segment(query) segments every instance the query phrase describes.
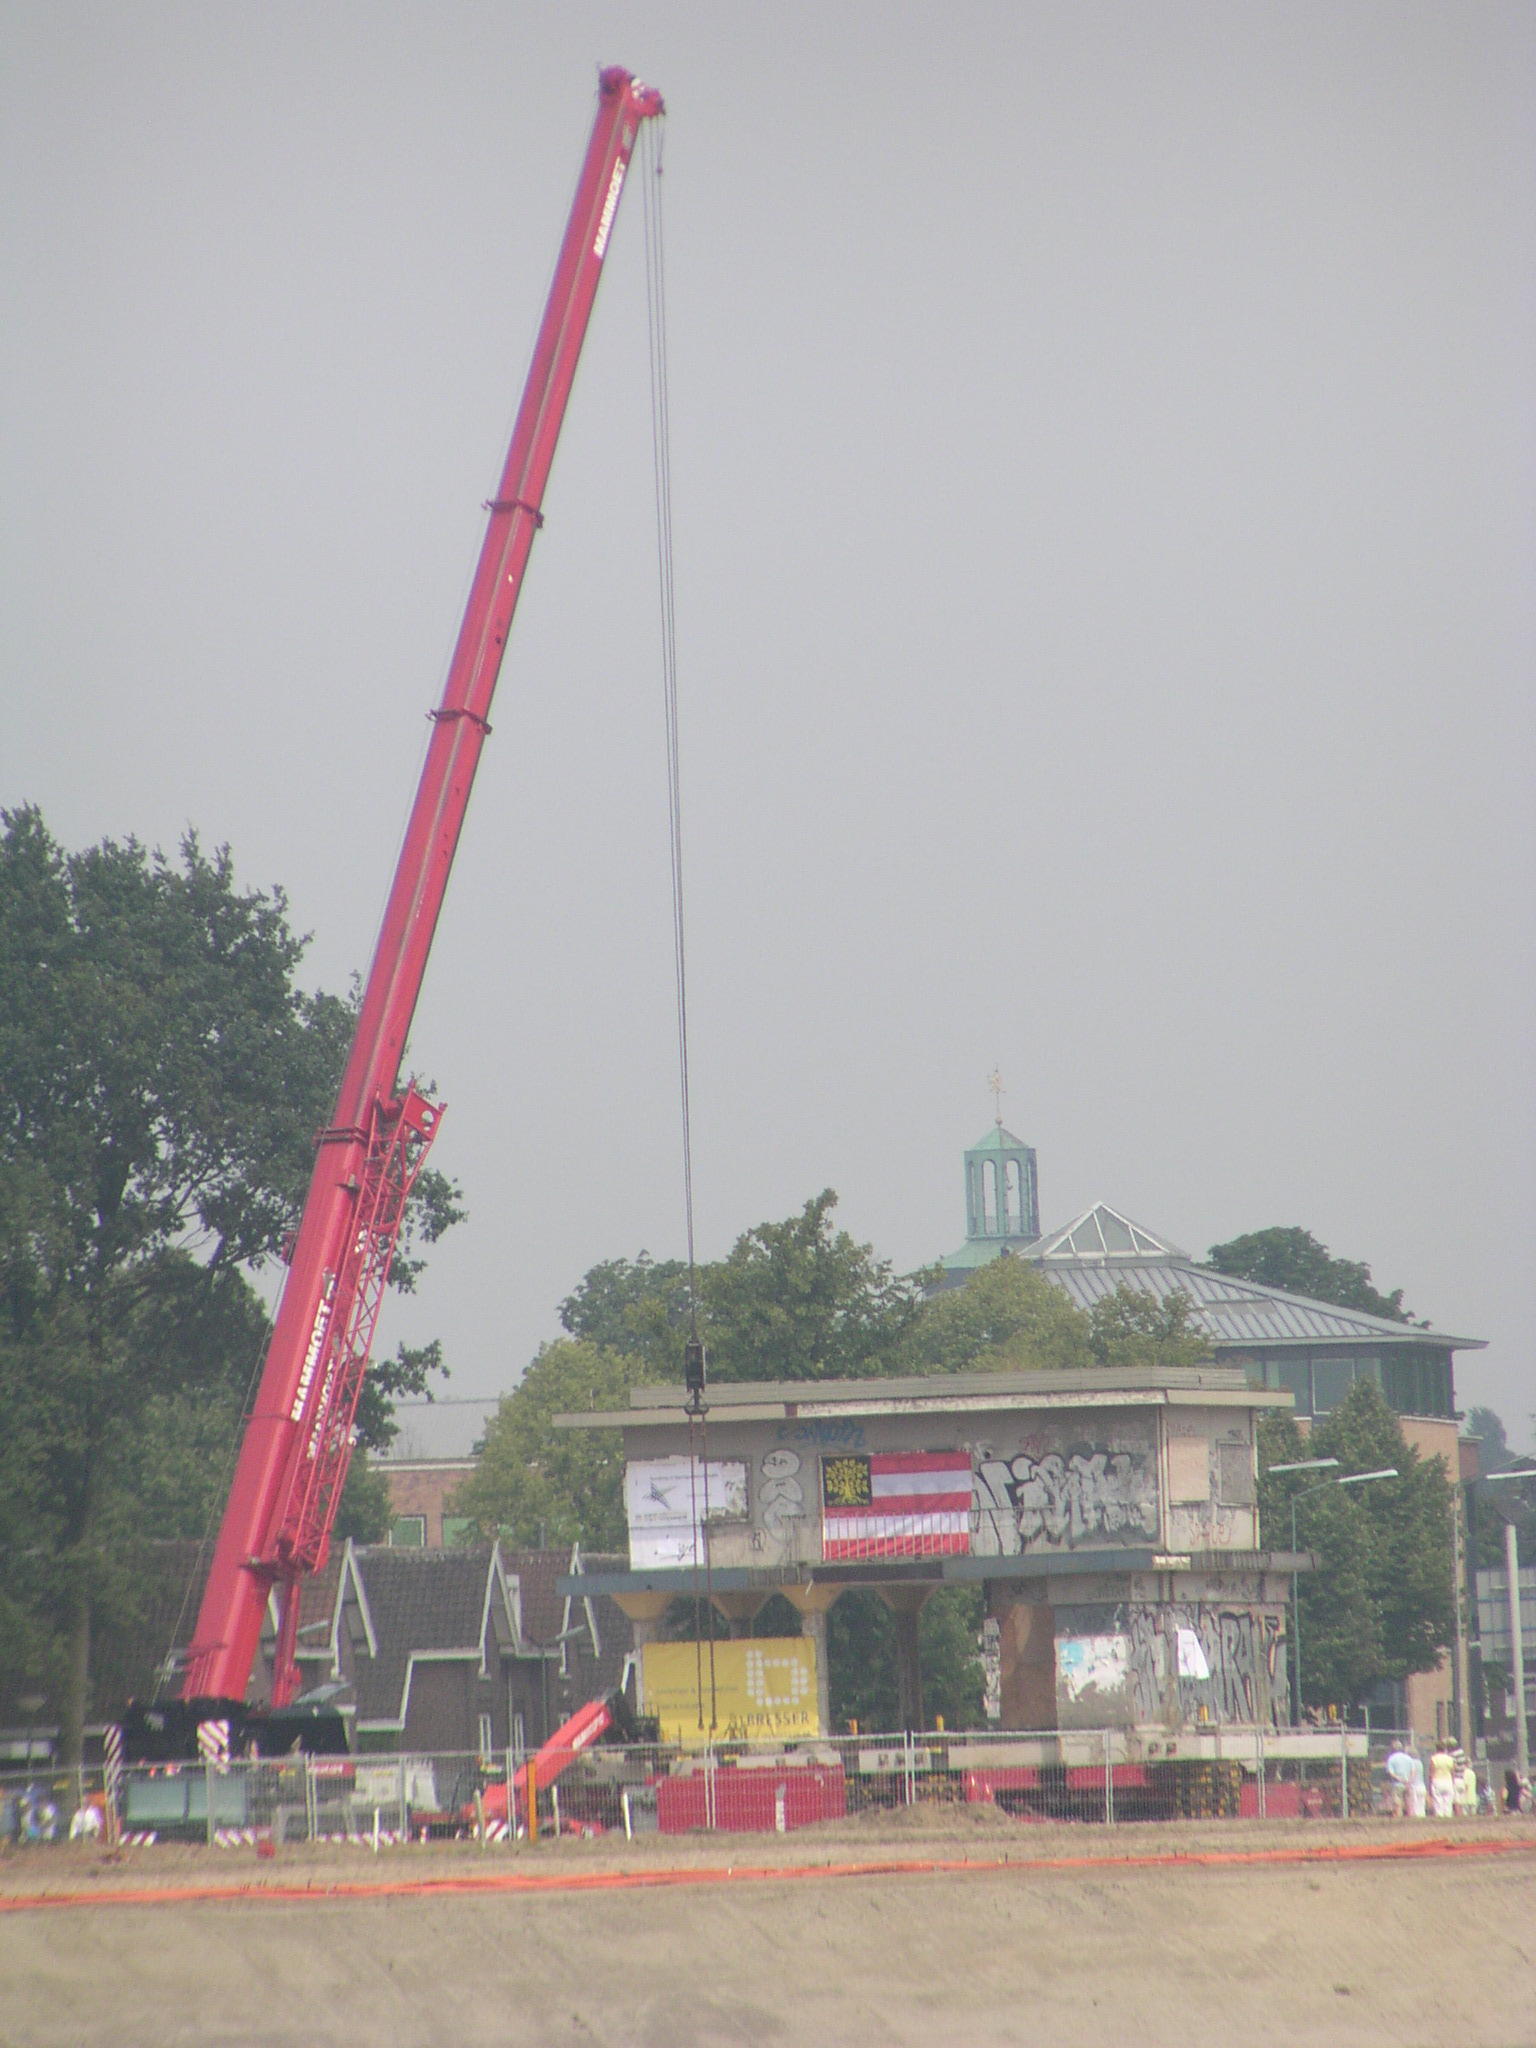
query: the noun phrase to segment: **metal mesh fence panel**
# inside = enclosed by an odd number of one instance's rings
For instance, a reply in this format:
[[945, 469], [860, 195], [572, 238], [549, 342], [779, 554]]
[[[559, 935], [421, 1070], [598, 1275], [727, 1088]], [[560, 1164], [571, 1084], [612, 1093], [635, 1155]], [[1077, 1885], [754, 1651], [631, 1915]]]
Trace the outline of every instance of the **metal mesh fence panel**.
[[[600, 1743], [563, 1757], [541, 1783], [534, 1756], [520, 1751], [230, 1760], [212, 1754], [184, 1763], [133, 1764], [69, 1774], [36, 1768], [0, 1774], [0, 1842], [37, 1843], [66, 1839], [75, 1813], [87, 1814], [76, 1830], [111, 1836], [115, 1820], [128, 1841], [342, 1843], [379, 1848], [449, 1839], [477, 1840], [488, 1848], [553, 1836], [784, 1832], [925, 1810], [987, 1806], [1021, 1824], [1126, 1825], [1140, 1821], [1339, 1818], [1411, 1812], [1408, 1796], [1386, 1767], [1393, 1753], [1417, 1755], [1411, 1737], [1324, 1726], [1305, 1729], [874, 1733], [783, 1743], [721, 1742], [707, 1749]], [[1476, 1806], [1489, 1809], [1487, 1766], [1477, 1772]]]

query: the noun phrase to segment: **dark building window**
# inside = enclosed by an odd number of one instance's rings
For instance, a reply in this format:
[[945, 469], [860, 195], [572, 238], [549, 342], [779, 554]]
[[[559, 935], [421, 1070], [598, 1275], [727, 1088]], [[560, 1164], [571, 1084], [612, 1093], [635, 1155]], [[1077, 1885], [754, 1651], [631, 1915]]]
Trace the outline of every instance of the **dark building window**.
[[1386, 1353], [1290, 1350], [1232, 1360], [1244, 1366], [1251, 1383], [1292, 1393], [1297, 1416], [1324, 1416], [1338, 1406], [1357, 1379], [1368, 1378], [1379, 1384], [1390, 1408], [1400, 1415], [1445, 1416], [1453, 1415], [1451, 1354], [1424, 1346], [1406, 1346]]

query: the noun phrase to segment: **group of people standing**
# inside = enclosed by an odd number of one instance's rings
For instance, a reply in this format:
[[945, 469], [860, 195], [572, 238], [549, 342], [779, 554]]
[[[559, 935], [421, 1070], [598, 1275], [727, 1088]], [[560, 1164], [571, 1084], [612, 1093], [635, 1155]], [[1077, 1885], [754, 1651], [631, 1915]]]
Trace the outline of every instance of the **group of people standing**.
[[1396, 1816], [1445, 1818], [1476, 1816], [1481, 1809], [1483, 1796], [1475, 1768], [1463, 1750], [1437, 1747], [1430, 1757], [1427, 1773], [1422, 1757], [1399, 1742], [1388, 1756], [1385, 1767], [1393, 1811]]

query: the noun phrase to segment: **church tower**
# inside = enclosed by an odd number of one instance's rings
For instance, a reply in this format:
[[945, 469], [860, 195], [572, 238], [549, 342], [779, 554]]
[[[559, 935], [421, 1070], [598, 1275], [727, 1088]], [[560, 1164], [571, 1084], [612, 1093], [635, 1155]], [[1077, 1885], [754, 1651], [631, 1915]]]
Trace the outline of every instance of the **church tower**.
[[993, 1128], [964, 1153], [966, 1244], [940, 1261], [944, 1276], [940, 1285], [962, 1281], [969, 1273], [1005, 1252], [1021, 1252], [1041, 1238], [1036, 1151], [1005, 1129], [999, 1117]]
[[1040, 1237], [1037, 1166], [1035, 1150], [1012, 1135], [999, 1123], [964, 1154], [967, 1239], [993, 1244], [1010, 1241], [1030, 1243]]

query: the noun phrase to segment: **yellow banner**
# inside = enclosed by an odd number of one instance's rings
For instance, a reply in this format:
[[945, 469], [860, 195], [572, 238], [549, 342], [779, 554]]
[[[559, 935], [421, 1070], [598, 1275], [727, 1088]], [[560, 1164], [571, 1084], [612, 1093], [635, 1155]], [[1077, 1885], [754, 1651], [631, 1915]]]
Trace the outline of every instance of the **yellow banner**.
[[815, 1738], [818, 1734], [816, 1645], [809, 1637], [718, 1640], [713, 1649], [713, 1731], [709, 1726], [712, 1708], [710, 1646], [686, 1642], [654, 1642], [643, 1646], [641, 1657], [642, 1710], [659, 1718], [661, 1740], [687, 1747], [705, 1747], [712, 1741]]

